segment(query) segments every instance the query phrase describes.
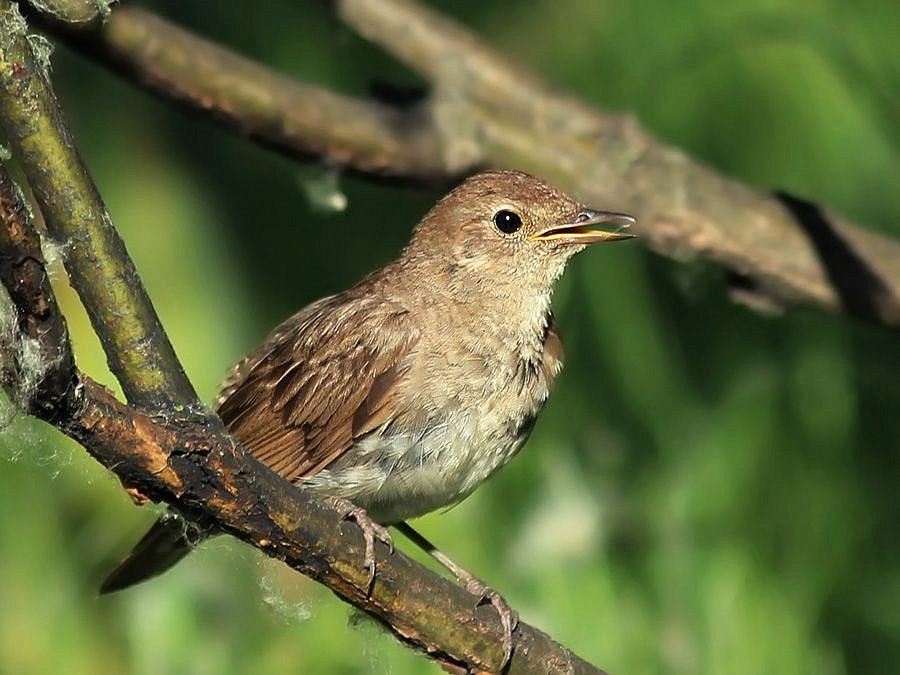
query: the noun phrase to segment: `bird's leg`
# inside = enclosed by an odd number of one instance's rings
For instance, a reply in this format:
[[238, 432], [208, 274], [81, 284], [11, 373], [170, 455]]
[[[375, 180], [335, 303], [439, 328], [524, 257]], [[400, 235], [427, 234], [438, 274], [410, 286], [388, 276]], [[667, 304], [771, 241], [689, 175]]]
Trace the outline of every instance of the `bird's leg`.
[[512, 609], [501, 595], [478, 578], [460, 566], [439, 550], [430, 542], [404, 521], [394, 526], [409, 539], [454, 575], [467, 591], [479, 598], [478, 605], [487, 603], [493, 606], [499, 615], [504, 632], [503, 644], [504, 658], [499, 670], [503, 671], [511, 659], [513, 644], [512, 634], [518, 623], [518, 614]]
[[338, 497], [329, 497], [325, 500], [345, 519], [355, 521], [362, 532], [365, 542], [365, 549], [364, 566], [368, 571], [368, 577], [366, 589], [367, 595], [371, 593], [375, 578], [376, 568], [376, 562], [374, 548], [376, 538], [387, 546], [392, 554], [394, 549], [392, 537], [387, 528], [373, 521], [366, 511], [362, 508], [357, 506], [347, 499]]

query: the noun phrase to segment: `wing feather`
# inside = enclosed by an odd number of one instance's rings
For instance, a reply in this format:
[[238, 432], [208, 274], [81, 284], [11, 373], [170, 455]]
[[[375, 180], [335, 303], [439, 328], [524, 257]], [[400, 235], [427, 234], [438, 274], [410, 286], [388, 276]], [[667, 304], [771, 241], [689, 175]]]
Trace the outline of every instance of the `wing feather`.
[[260, 460], [289, 481], [308, 476], [331, 464], [363, 436], [390, 422], [398, 414], [399, 390], [408, 377], [419, 336], [406, 311], [394, 303], [360, 294], [351, 297], [346, 294], [321, 300], [283, 323], [258, 350], [237, 365], [224, 385], [218, 401], [218, 413], [229, 430]]

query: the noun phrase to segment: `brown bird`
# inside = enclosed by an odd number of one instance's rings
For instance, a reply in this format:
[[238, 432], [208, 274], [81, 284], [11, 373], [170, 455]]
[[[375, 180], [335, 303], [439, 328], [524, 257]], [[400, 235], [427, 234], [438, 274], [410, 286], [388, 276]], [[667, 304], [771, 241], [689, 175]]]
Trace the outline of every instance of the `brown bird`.
[[[229, 431], [260, 460], [283, 477], [332, 501], [343, 513], [357, 521], [367, 537], [366, 567], [374, 580], [374, 538], [391, 541], [383, 526], [395, 525], [447, 567], [473, 592], [496, 606], [504, 624], [504, 650], [508, 661], [516, 617], [499, 595], [438, 551], [403, 521], [461, 501], [516, 454], [526, 440], [563, 364], [562, 347], [550, 306], [553, 287], [571, 256], [593, 243], [628, 239], [632, 216], [590, 209], [536, 178], [514, 171], [490, 171], [470, 177], [426, 213], [399, 259], [372, 273], [349, 290], [313, 303], [278, 326], [266, 341], [236, 366], [217, 399], [217, 411]], [[164, 515], [101, 587], [101, 593], [117, 590], [164, 572], [190, 551], [189, 530], [180, 519]]]

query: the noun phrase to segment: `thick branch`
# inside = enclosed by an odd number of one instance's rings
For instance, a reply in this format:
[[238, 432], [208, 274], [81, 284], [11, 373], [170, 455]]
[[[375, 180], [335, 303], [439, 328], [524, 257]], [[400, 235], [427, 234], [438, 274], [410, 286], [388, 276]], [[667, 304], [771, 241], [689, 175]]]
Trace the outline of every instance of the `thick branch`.
[[0, 281], [7, 290], [16, 312], [14, 328], [8, 338], [13, 342], [0, 345], [7, 353], [0, 356], [0, 385], [9, 393], [16, 404], [28, 412], [52, 421], [70, 414], [66, 404], [76, 385], [74, 362], [65, 321], [59, 312], [46, 270], [39, 240], [22, 194], [4, 167], [0, 165], [0, 235]]
[[[435, 658], [477, 670], [495, 670], [502, 657], [500, 625], [491, 607], [476, 607], [476, 599], [455, 584], [397, 552], [390, 554], [379, 544], [376, 582], [370, 598], [365, 595], [369, 576], [361, 564], [365, 548], [357, 526], [342, 520], [338, 514], [267, 469], [217, 429], [204, 428], [189, 420], [171, 419], [164, 424], [127, 408], [97, 385], [87, 381], [80, 414], [63, 427], [127, 485], [150, 498], [176, 505], [186, 513], [212, 517], [221, 528], [328, 586], [341, 597], [383, 622], [398, 638]], [[599, 673], [594, 668], [533, 627], [519, 623], [510, 673]]]
[[[411, 0], [337, 0], [339, 14], [351, 27], [432, 80], [437, 94], [458, 102], [456, 116], [467, 119], [483, 155], [491, 164], [512, 165], [552, 178], [587, 201], [637, 213], [639, 234], [659, 253], [680, 259], [699, 255], [724, 265], [777, 305], [805, 305], [833, 311], [846, 311], [896, 327], [900, 326], [900, 244], [819, 209], [817, 218], [807, 218], [771, 196], [760, 194], [689, 159], [683, 153], [652, 138], [631, 119], [611, 117], [566, 96], [550, 91], [544, 84], [516, 68], [456, 24]], [[824, 251], [820, 244], [824, 239], [834, 244]]]
[[372, 175], [413, 177], [423, 181], [447, 175], [448, 169], [441, 160], [438, 142], [426, 111], [414, 108], [398, 109], [372, 101], [354, 99], [281, 75], [237, 54], [194, 35], [138, 7], [119, 7], [105, 24], [96, 24], [93, 31], [45, 14], [37, 16], [85, 52], [163, 98], [171, 99], [194, 111], [207, 114], [211, 119], [286, 155], [306, 160], [313, 159]]
[[196, 396], [179, 363], [101, 199], [79, 155], [46, 76], [46, 65], [36, 57], [24, 23], [15, 4], [2, 0], [0, 4], [0, 121], [31, 186], [45, 219], [50, 236], [62, 247], [65, 266], [107, 354], [111, 369], [119, 380], [128, 399], [143, 406], [161, 407], [165, 404], [199, 406]]
[[[346, 23], [424, 75], [433, 83], [431, 98], [422, 104], [429, 123], [397, 111], [395, 118], [381, 105], [342, 98], [322, 116], [321, 90], [284, 100], [285, 79], [254, 66], [250, 69], [261, 105], [252, 115], [240, 101], [238, 84], [217, 88], [214, 96], [196, 87], [190, 66], [147, 60], [149, 47], [124, 36], [147, 35], [153, 26], [154, 58], [165, 59], [166, 52], [203, 53], [200, 70], [209, 81], [227, 80], [236, 57], [132, 7], [116, 8], [106, 29], [90, 34], [56, 22], [52, 29], [62, 36], [81, 35], [81, 47], [140, 82], [152, 81], [157, 95], [185, 101], [234, 127], [301, 156], [313, 155], [360, 172], [416, 178], [454, 177], [481, 164], [524, 169], [551, 179], [589, 202], [638, 214], [638, 232], [658, 253], [678, 259], [701, 257], [722, 265], [741, 280], [741, 294], [777, 306], [809, 306], [834, 312], [846, 312], [898, 328], [900, 324], [900, 244], [818, 208], [817, 217], [721, 176], [640, 130], [633, 119], [609, 115], [558, 92], [516, 67], [457, 24], [410, 0], [336, 0], [337, 11]], [[276, 140], [255, 131], [260, 112], [279, 125], [291, 115], [315, 124], [299, 124]], [[356, 108], [379, 111], [362, 119], [393, 119], [397, 124], [359, 125], [352, 134], [343, 132]], [[390, 129], [401, 137], [412, 132], [417, 143], [389, 145], [397, 152], [371, 153]], [[294, 84], [303, 93], [308, 85]]]

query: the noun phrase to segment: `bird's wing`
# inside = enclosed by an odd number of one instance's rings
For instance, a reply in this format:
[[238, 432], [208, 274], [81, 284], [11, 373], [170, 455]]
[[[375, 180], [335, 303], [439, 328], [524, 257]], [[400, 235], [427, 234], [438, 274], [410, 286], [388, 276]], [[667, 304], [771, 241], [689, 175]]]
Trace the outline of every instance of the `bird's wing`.
[[408, 375], [419, 335], [403, 308], [380, 299], [337, 295], [317, 302], [282, 324], [261, 347], [236, 366], [218, 398], [218, 413], [231, 433], [267, 466], [289, 480], [310, 476], [330, 464], [362, 436], [391, 421], [397, 410], [398, 388]]
[[552, 387], [563, 366], [564, 358], [564, 352], [561, 335], [554, 316], [551, 311], [547, 318], [547, 324], [544, 339], [541, 365], [543, 369], [545, 378], [548, 383], [548, 389]]

